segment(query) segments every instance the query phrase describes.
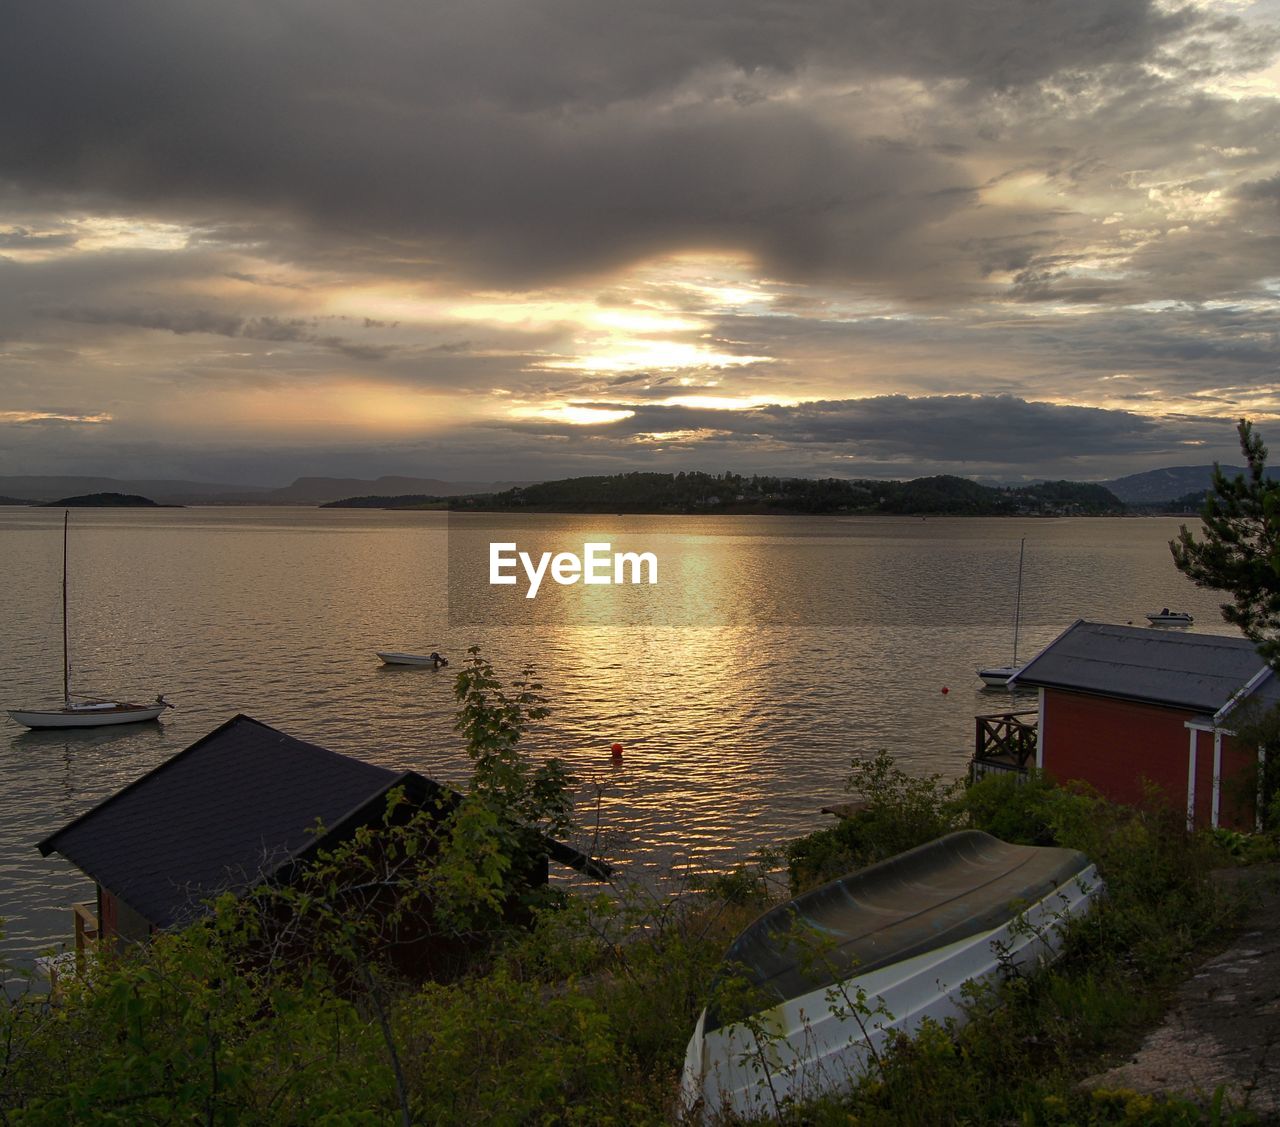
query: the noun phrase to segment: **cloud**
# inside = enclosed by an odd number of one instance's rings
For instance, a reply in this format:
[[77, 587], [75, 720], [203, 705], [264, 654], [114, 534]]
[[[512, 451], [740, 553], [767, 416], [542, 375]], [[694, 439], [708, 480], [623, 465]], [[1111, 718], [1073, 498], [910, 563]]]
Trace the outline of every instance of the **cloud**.
[[377, 361], [391, 355], [394, 349], [390, 347], [356, 343], [342, 337], [318, 332], [313, 321], [298, 318], [288, 319], [267, 316], [247, 317], [201, 309], [175, 310], [146, 310], [134, 308], [53, 307], [42, 311], [45, 315], [81, 324], [122, 326], [168, 332], [180, 335], [203, 333], [235, 338], [274, 342], [313, 343], [355, 359]]
[[[442, 472], [408, 460], [442, 458], [476, 477], [523, 474], [697, 462], [809, 472], [1085, 472], [1212, 447], [1225, 419], [1244, 411], [1280, 413], [1275, 381], [1280, 96], [1271, 67], [1279, 47], [1263, 6], [1153, 0], [985, 0], [980, 6], [932, 0], [710, 0], [698, 6], [659, 0], [602, 8], [596, 0], [500, 0], [429, 7], [390, 0], [156, 5], [152, 3], [17, 5], [5, 30], [15, 50], [0, 76], [0, 394], [6, 411], [40, 412], [47, 403], [88, 404], [112, 418], [56, 448], [22, 426], [23, 458], [188, 457], [146, 437], [175, 430], [218, 471], [234, 449], [214, 437], [245, 424], [282, 452], [253, 462], [274, 475], [331, 458], [395, 472]], [[344, 444], [339, 423], [406, 427], [400, 403], [434, 435], [438, 392], [458, 414], [435, 446]], [[511, 410], [552, 410], [566, 403], [617, 404], [635, 414], [603, 428], [505, 420]], [[737, 413], [670, 404], [678, 395], [775, 404]]]
[[972, 143], [968, 133], [921, 143], [913, 115], [1023, 112], [1017, 100], [1044, 82], [1104, 71], [1115, 81], [1166, 50], [1170, 69], [1198, 34], [1245, 39], [1237, 24], [1144, 0], [991, 0], [979, 7], [928, 0], [802, 0], [784, 7], [758, 0], [716, 0], [696, 8], [664, 1], [601, 9], [594, 0], [562, 0], [534, 6], [518, 0], [429, 8], [382, 2], [355, 8], [334, 0], [264, 6], [239, 0], [216, 6], [82, 3], [21, 6], [14, 14], [9, 38], [40, 48], [15, 54], [0, 76], [0, 169], [28, 191], [65, 193], [183, 217], [215, 239], [260, 241], [282, 255], [375, 253], [424, 272], [438, 269], [512, 284], [592, 273], [691, 246], [755, 254], [768, 270], [794, 278], [834, 276], [883, 282], [927, 266], [933, 226], [975, 206], [977, 185], [960, 160]]
[[856, 476], [857, 465], [896, 466], [909, 476], [920, 476], [931, 466], [972, 473], [1027, 473], [1045, 465], [1089, 466], [1104, 460], [1185, 455], [1185, 448], [1209, 441], [1230, 443], [1229, 420], [1146, 416], [1131, 412], [1033, 402], [1013, 396], [956, 395], [915, 397], [888, 395], [849, 400], [807, 402], [792, 406], [768, 405], [742, 410], [595, 401], [577, 404], [604, 410], [628, 409], [630, 417], [588, 428], [539, 419], [514, 421], [507, 425], [518, 432], [550, 434], [596, 442], [656, 434], [704, 432], [715, 436], [715, 445], [737, 445], [737, 457], [749, 464], [758, 459], [776, 461], [781, 448], [793, 462], [844, 459], [848, 464], [843, 476]]
[[75, 245], [76, 237], [70, 233], [52, 234], [36, 234], [19, 227], [8, 231], [0, 231], [0, 250], [40, 250], [70, 247]]

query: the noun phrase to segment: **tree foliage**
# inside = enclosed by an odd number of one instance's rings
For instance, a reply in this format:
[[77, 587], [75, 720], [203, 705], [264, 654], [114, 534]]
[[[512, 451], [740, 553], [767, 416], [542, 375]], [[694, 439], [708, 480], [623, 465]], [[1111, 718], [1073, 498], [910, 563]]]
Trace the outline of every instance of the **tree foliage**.
[[1233, 601], [1221, 605], [1224, 620], [1238, 626], [1273, 666], [1280, 669], [1280, 482], [1266, 477], [1267, 449], [1249, 421], [1241, 418], [1237, 430], [1248, 470], [1229, 479], [1215, 464], [1212, 492], [1207, 496], [1201, 515], [1204, 531], [1200, 540], [1184, 525], [1170, 545], [1176, 566], [1199, 586], [1228, 592]]

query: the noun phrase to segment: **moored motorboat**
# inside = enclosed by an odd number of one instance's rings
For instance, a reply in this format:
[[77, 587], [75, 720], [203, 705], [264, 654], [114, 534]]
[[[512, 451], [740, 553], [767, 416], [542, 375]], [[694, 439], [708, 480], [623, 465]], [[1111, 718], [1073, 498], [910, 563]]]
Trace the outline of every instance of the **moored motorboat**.
[[448, 665], [448, 659], [436, 652], [424, 655], [393, 651], [376, 651], [376, 655], [387, 665], [429, 666], [435, 668], [440, 668]]
[[1145, 616], [1152, 625], [1174, 625], [1189, 626], [1194, 622], [1193, 617], [1190, 613], [1171, 611], [1166, 607], [1159, 612], [1149, 613]]
[[1102, 884], [1084, 854], [1060, 848], [1009, 845], [979, 831], [961, 831], [837, 880], [767, 912], [738, 937], [727, 953], [712, 1003], [701, 1013], [687, 1050], [680, 1091], [685, 1113], [708, 1121], [776, 1115], [783, 1101], [808, 1099], [855, 1085], [895, 1036], [916, 1032], [926, 1019], [964, 1021], [965, 983], [990, 981], [1008, 970], [1033, 965], [1058, 953], [1064, 921], [1087, 911]]

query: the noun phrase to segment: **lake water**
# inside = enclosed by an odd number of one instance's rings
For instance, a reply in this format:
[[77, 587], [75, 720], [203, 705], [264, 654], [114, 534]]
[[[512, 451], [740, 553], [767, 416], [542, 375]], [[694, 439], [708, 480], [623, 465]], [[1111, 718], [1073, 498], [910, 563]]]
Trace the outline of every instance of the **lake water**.
[[[7, 918], [0, 953], [19, 965], [70, 934], [70, 903], [92, 896], [92, 884], [64, 860], [39, 857], [34, 843], [239, 712], [337, 751], [460, 785], [469, 765], [454, 733], [451, 672], [380, 666], [377, 649], [440, 650], [460, 664], [469, 645], [478, 643], [506, 681], [526, 662], [536, 666], [554, 712], [529, 739], [530, 750], [565, 757], [582, 780], [579, 811], [626, 874], [648, 880], [683, 866], [720, 867], [829, 821], [819, 808], [840, 798], [851, 758], [887, 747], [912, 772], [962, 775], [972, 748], [975, 714], [1009, 710], [1010, 694], [981, 689], [974, 667], [1011, 659], [1019, 538], [1027, 538], [1019, 654], [1029, 657], [1077, 618], [1145, 624], [1144, 613], [1167, 605], [1194, 613], [1198, 629], [1226, 634], [1215, 593], [1198, 590], [1175, 570], [1166, 544], [1181, 522], [1162, 519], [960, 519], [747, 517], [527, 517], [527, 534], [572, 545], [603, 536], [676, 545], [682, 562], [661, 600], [699, 609], [654, 626], [617, 625], [565, 613], [564, 619], [451, 627], [447, 589], [448, 523], [445, 514], [277, 508], [196, 508], [146, 511], [76, 510], [71, 519], [70, 584], [73, 690], [88, 694], [150, 696], [161, 690], [178, 705], [162, 722], [75, 733], [29, 733], [5, 718], [0, 728], [0, 917]], [[0, 619], [0, 706], [56, 703], [61, 689], [61, 510], [0, 509], [0, 573], [7, 611]], [[614, 740], [626, 747], [620, 766], [610, 760]]]

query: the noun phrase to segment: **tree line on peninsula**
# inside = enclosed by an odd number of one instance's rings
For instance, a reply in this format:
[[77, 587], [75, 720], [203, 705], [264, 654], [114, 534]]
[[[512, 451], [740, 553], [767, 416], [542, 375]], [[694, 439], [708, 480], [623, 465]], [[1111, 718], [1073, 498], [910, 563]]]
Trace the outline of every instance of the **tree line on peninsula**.
[[413, 509], [442, 509], [464, 511], [666, 514], [714, 513], [881, 514], [910, 515], [1111, 515], [1146, 510], [1124, 504], [1103, 485], [1061, 481], [1007, 487], [989, 486], [949, 474], [905, 481], [885, 480], [814, 479], [692, 471], [673, 473], [639, 472], [548, 481], [493, 493], [453, 497], [417, 495], [355, 497], [333, 502], [323, 507]]

